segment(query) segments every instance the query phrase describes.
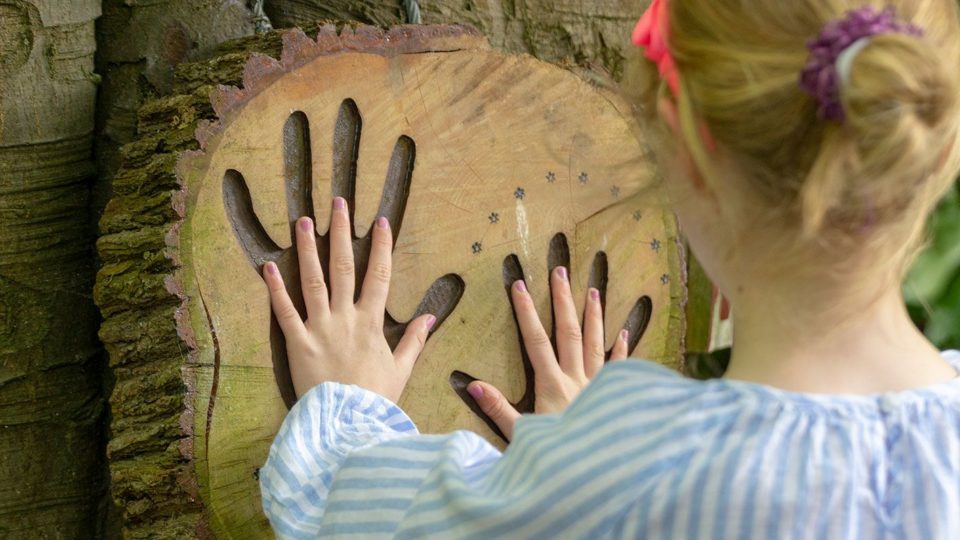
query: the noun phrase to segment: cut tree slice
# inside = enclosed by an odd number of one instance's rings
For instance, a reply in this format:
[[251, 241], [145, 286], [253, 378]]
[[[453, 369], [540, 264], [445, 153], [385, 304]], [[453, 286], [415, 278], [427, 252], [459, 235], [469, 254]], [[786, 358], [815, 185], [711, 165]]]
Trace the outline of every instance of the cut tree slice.
[[183, 155], [177, 170], [184, 189], [175, 198], [182, 221], [167, 238], [179, 267], [168, 285], [182, 301], [177, 311], [179, 334], [189, 353], [183, 375], [187, 388], [181, 450], [214, 534], [223, 538], [264, 536], [256, 474], [293, 399], [282, 334], [271, 318], [268, 295], [258, 272], [265, 261], [276, 260], [293, 295], [299, 292], [292, 227], [298, 215], [315, 216], [322, 262], [327, 265], [325, 242], [332, 196], [347, 197], [355, 222], [355, 248], [362, 280], [371, 224], [378, 215], [390, 216], [395, 235], [394, 270], [385, 331], [394, 344], [408, 320], [428, 311], [440, 318], [399, 404], [425, 433], [472, 429], [503, 447], [504, 441], [471, 407], [462, 386], [474, 377], [489, 381], [528, 411], [532, 406], [532, 383], [505, 288], [516, 278], [526, 279], [547, 330], [552, 324], [547, 275], [558, 264], [569, 265], [578, 309], [582, 310], [588, 285], [601, 287], [605, 296], [607, 349], [624, 324], [633, 331], [632, 353], [677, 367], [682, 339], [683, 259], [673, 216], [660, 204], [646, 147], [628, 106], [616, 96], [562, 69], [527, 57], [489, 51], [483, 39], [467, 28], [421, 26], [382, 31], [363, 27], [340, 34], [325, 26], [314, 41], [298, 30], [286, 33], [280, 61], [254, 54], [246, 66], [243, 88], [221, 87], [212, 99], [220, 119], [197, 130], [202, 149]]

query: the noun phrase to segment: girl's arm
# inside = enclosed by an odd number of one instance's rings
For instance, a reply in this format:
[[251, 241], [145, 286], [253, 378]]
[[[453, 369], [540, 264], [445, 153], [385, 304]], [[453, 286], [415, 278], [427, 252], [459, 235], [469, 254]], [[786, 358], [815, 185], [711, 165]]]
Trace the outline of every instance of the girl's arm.
[[703, 433], [717, 424], [711, 415], [686, 415], [698, 394], [689, 382], [663, 367], [634, 360], [607, 367], [564, 413], [521, 417], [515, 426], [513, 440], [503, 456], [479, 436], [465, 430], [446, 435], [420, 435], [405, 414], [385, 398], [357, 387], [325, 382], [306, 393], [288, 414], [260, 474], [264, 509], [279, 538], [355, 537], [360, 538], [595, 538], [618, 532], [624, 537], [636, 534], [618, 529], [648, 526], [647, 519], [633, 523], [629, 515], [655, 507], [660, 498], [650, 496], [655, 490], [680, 484], [678, 475], [705, 444]]
[[[317, 254], [313, 223], [307, 218], [299, 219], [297, 245], [307, 321], [300, 320], [275, 265], [269, 263], [263, 268], [274, 312], [286, 338], [291, 374], [299, 400], [287, 416], [260, 473], [264, 509], [277, 533], [284, 537], [314, 537], [318, 534], [352, 532], [362, 536], [393, 533], [408, 525], [429, 523], [433, 516], [462, 511], [446, 507], [458, 498], [481, 513], [505, 511], [503, 494], [516, 488], [515, 464], [502, 466], [500, 481], [494, 473], [501, 453], [473, 433], [460, 432], [444, 436], [420, 436], [410, 419], [395, 405], [436, 318], [427, 314], [411, 322], [395, 350], [391, 352], [382, 331], [391, 265], [391, 236], [388, 223], [381, 217], [374, 228], [368, 271], [358, 303], [354, 303], [354, 267], [349, 218], [344, 199], [335, 199], [331, 220], [329, 292]], [[522, 281], [515, 284], [511, 292], [525, 345], [535, 370], [538, 413], [562, 411], [604, 364], [602, 310], [596, 290], [589, 291], [582, 338], [565, 268], [558, 268], [552, 275], [559, 361]], [[519, 416], [493, 386], [473, 382], [469, 391], [509, 437]], [[528, 422], [538, 424], [536, 439], [515, 440], [511, 448], [527, 448], [521, 472], [527, 479], [544, 460], [531, 460], [529, 447], [541, 444], [559, 423], [556, 417], [544, 416]], [[613, 351], [613, 359], [626, 357], [626, 339], [619, 340]], [[408, 520], [414, 504], [422, 504], [423, 519]]]

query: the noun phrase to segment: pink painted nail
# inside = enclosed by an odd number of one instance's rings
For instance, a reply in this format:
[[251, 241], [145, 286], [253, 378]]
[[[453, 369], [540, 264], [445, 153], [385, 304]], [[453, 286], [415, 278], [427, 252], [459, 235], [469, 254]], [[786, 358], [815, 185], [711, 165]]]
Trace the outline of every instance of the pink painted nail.
[[561, 266], [562, 267], [558, 267], [558, 274], [560, 278], [564, 281], [568, 281], [568, 273], [566, 268]]
[[478, 384], [472, 384], [467, 387], [468, 393], [476, 400], [482, 399], [484, 394], [482, 386]]
[[276, 275], [277, 273], [277, 268], [276, 264], [272, 262], [267, 262], [269, 263], [266, 263], [267, 272], [272, 275]]
[[306, 218], [301, 218], [300, 223], [300, 228], [305, 232], [309, 232], [312, 226], [312, 223], [310, 219], [305, 217]]
[[431, 315], [427, 318], [427, 319], [425, 323], [427, 330], [431, 330], [435, 324], [437, 320], [435, 316]]
[[590, 289], [590, 298], [594, 301], [599, 301], [600, 297], [599, 291], [596, 289]]
[[382, 229], [387, 229], [389, 224], [387, 218], [382, 216], [377, 219], [377, 226]]
[[523, 280], [518, 280], [515, 284], [516, 290], [522, 293], [528, 292], [527, 291], [527, 289]]
[[620, 335], [621, 340], [625, 342], [627, 342], [629, 337], [629, 333], [628, 330], [624, 329], [625, 330], [621, 330]]
[[346, 206], [346, 202], [344, 198], [340, 197], [335, 197], [333, 201], [333, 205], [335, 209], [344, 209]]

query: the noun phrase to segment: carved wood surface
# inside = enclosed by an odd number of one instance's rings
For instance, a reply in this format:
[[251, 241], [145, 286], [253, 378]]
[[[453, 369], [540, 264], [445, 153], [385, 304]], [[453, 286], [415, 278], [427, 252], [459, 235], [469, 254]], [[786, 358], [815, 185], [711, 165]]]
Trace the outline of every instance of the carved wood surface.
[[[356, 221], [356, 249], [362, 256], [369, 225], [380, 212], [392, 216], [396, 237], [394, 281], [387, 307], [392, 335], [417, 313], [429, 308], [441, 317], [400, 403], [426, 433], [471, 428], [501, 444], [497, 436], [457, 393], [457, 386], [476, 376], [501, 386], [512, 401], [530, 404], [529, 381], [505, 287], [512, 278], [525, 277], [548, 329], [551, 321], [546, 277], [553, 266], [568, 263], [580, 308], [588, 283], [604, 289], [609, 345], [622, 323], [645, 335], [634, 352], [676, 367], [682, 334], [683, 264], [672, 216], [660, 207], [641, 134], [623, 101], [570, 73], [528, 57], [493, 52], [470, 30], [460, 27], [401, 27], [386, 34], [370, 28], [347, 29], [340, 35], [327, 26], [314, 41], [298, 31], [287, 32], [279, 59], [255, 55], [246, 63], [242, 88], [221, 86], [212, 96], [218, 117], [196, 129], [203, 150], [180, 155], [177, 176], [171, 168], [180, 151], [192, 147], [192, 129], [209, 114], [202, 97], [216, 77], [203, 78], [203, 69], [186, 64], [179, 73], [186, 94], [147, 105], [139, 116], [144, 139], [125, 148], [126, 162], [118, 177], [119, 192], [105, 213], [99, 252], [109, 262], [98, 278], [98, 301], [106, 318], [104, 334], [117, 375], [111, 455], [115, 497], [136, 531], [208, 532], [220, 537], [253, 538], [266, 534], [255, 476], [289, 403], [281, 338], [270, 323], [269, 302], [257, 269], [266, 260], [277, 260], [292, 284], [291, 220], [301, 214], [314, 214], [323, 238], [333, 194], [349, 198]], [[145, 391], [157, 397], [157, 407], [142, 396]], [[222, 67], [216, 59], [205, 66], [214, 72]]]

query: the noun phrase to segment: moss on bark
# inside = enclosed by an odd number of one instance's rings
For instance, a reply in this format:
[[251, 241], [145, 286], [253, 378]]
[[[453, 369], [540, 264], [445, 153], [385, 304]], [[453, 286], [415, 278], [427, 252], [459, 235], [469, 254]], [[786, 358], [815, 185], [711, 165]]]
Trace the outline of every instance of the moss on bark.
[[147, 102], [137, 113], [139, 139], [122, 147], [119, 167], [112, 182], [113, 196], [102, 213], [97, 251], [103, 262], [93, 294], [104, 318], [99, 334], [110, 355], [110, 363], [116, 382], [110, 399], [112, 437], [108, 445], [113, 500], [120, 512], [124, 536], [131, 538], [183, 538], [207, 535], [200, 502], [195, 493], [196, 480], [189, 450], [190, 441], [181, 422], [186, 391], [182, 376], [189, 345], [175, 327], [181, 300], [174, 281], [179, 262], [176, 234], [179, 220], [177, 197], [181, 189], [175, 171], [178, 153], [198, 147], [193, 135], [201, 121], [215, 119], [209, 97], [216, 84], [238, 84], [245, 61], [252, 52], [279, 55], [279, 31], [225, 44], [223, 55], [207, 61], [179, 64], [172, 84], [176, 94]]

